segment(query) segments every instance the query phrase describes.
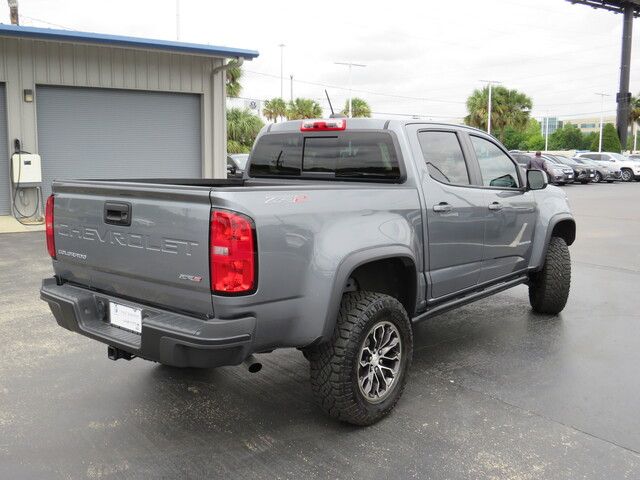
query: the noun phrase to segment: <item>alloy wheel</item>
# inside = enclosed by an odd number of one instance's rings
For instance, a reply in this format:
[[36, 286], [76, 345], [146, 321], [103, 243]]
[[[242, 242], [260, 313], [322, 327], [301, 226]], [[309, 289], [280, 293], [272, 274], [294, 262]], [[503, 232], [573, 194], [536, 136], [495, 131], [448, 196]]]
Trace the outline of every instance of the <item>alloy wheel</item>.
[[358, 358], [358, 385], [361, 393], [366, 400], [371, 403], [379, 403], [388, 397], [396, 385], [400, 372], [402, 349], [402, 343], [399, 331], [396, 326], [386, 320], [377, 323], [370, 329], [363, 342]]

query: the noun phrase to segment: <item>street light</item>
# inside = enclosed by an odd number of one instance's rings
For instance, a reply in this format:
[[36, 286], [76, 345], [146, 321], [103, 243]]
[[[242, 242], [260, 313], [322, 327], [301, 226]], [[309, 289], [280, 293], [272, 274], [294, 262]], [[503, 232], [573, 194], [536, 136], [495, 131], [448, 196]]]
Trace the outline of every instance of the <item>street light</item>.
[[600, 115], [599, 136], [599, 143], [598, 152], [602, 152], [602, 147], [603, 127], [604, 105], [604, 97], [611, 96], [611, 95], [603, 93], [595, 93], [595, 94], [600, 96], [601, 98], [601, 110]]
[[491, 134], [491, 122], [492, 102], [492, 88], [493, 84], [499, 84], [503, 83], [498, 81], [492, 80], [479, 80], [482, 82], [488, 84], [488, 112], [487, 129], [487, 133]]
[[349, 67], [349, 75], [348, 86], [349, 90], [348, 111], [348, 117], [352, 119], [352, 67], [367, 67], [363, 64], [359, 64], [351, 62], [334, 62], [335, 64], [340, 65], [344, 65]]
[[283, 44], [279, 44], [280, 50], [280, 98], [282, 99], [284, 98], [283, 89], [283, 54], [284, 48], [287, 45]]

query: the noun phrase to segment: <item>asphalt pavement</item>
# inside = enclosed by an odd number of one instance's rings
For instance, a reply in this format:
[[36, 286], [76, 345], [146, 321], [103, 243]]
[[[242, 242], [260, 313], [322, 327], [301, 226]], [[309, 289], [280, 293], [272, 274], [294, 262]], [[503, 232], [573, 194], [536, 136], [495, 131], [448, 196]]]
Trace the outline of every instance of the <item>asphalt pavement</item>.
[[323, 416], [314, 406], [308, 380], [308, 364], [297, 350], [285, 350], [259, 356], [265, 367], [254, 375], [239, 366], [210, 370], [175, 369], [140, 360], [114, 362], [107, 359], [106, 346], [59, 328], [38, 293], [41, 279], [52, 275], [42, 233], [0, 234], [0, 478], [82, 478], [101, 479], [154, 478], [300, 478], [565, 479], [640, 479], [640, 313], [638, 309], [640, 284], [640, 183], [565, 186], [577, 221], [577, 240], [571, 248], [573, 279], [568, 307], [557, 317], [532, 315], [524, 285], [433, 319], [417, 327], [414, 362], [403, 398], [392, 415], [372, 427], [358, 428], [338, 423]]

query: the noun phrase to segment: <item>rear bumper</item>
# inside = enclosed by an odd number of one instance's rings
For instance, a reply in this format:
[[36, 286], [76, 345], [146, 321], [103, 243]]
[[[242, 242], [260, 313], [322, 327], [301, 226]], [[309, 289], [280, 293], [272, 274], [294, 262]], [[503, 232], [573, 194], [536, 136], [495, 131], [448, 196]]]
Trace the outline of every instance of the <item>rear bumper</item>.
[[[67, 329], [123, 350], [139, 357], [173, 366], [206, 368], [239, 364], [251, 354], [256, 322], [255, 317], [249, 317], [227, 320], [213, 319], [205, 320], [142, 305], [68, 284], [58, 285], [55, 278], [44, 279], [40, 293], [41, 299], [47, 302], [58, 324]], [[110, 325], [108, 315], [110, 301], [142, 310], [142, 333], [138, 334]]]

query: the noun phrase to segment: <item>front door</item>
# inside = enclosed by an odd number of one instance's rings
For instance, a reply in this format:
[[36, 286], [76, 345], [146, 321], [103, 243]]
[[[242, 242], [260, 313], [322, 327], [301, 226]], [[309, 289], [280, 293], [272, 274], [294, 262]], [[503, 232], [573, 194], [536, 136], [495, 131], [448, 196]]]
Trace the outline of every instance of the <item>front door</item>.
[[500, 147], [489, 138], [471, 134], [469, 138], [478, 163], [485, 199], [485, 212], [486, 220], [484, 238], [483, 265], [479, 283], [495, 280], [526, 269], [530, 258], [537, 211], [534, 194], [521, 188], [524, 184], [517, 165]]
[[424, 129], [417, 131], [417, 139], [424, 162], [421, 166], [422, 187], [426, 205], [426, 226], [425, 237], [428, 241], [427, 269], [429, 277], [428, 299], [438, 299], [475, 286], [479, 280], [483, 256], [483, 241], [486, 212], [485, 191], [472, 186], [472, 175], [467, 165], [468, 150], [464, 147], [456, 130], [442, 130]]

